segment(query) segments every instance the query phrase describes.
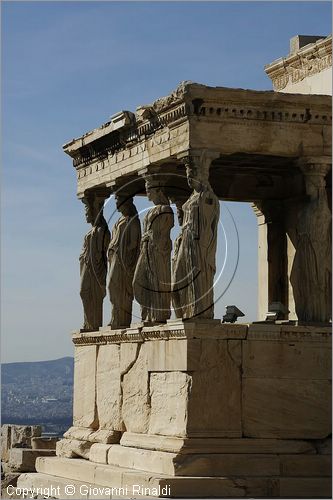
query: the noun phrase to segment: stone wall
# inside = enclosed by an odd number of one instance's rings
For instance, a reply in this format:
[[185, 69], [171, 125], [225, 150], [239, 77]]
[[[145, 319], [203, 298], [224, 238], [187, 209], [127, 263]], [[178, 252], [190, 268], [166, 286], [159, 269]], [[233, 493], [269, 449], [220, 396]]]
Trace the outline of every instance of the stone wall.
[[[258, 324], [246, 325], [226, 325], [216, 320], [210, 323], [170, 322], [165, 326], [136, 329], [129, 329], [125, 332], [103, 329], [99, 332], [80, 333], [73, 336], [76, 347], [73, 427], [66, 434], [67, 439], [58, 444], [58, 455], [89, 457], [89, 449], [94, 442], [107, 444], [119, 442], [121, 435], [139, 434], [144, 448], [145, 436], [164, 436], [182, 438], [239, 438], [324, 439], [330, 434], [331, 359], [330, 354], [331, 333], [329, 328]], [[86, 443], [84, 453], [77, 448], [77, 439]]]
[[93, 493], [95, 487], [115, 488], [111, 493], [104, 490], [104, 498], [112, 498], [121, 489], [124, 498], [156, 497], [179, 498], [225, 497], [276, 498], [307, 498], [330, 497], [331, 448], [330, 425], [331, 332], [329, 327], [307, 327], [271, 324], [231, 325], [216, 320], [196, 322], [169, 321], [166, 325], [120, 330], [102, 328], [97, 332], [76, 333], [73, 337], [75, 348], [74, 424], [57, 445], [57, 457], [38, 457], [36, 464], [37, 474], [20, 475], [18, 487], [37, 488], [55, 486], [59, 489], [56, 498], [67, 498], [66, 485], [71, 484], [80, 498], [98, 498]]
[[24, 472], [35, 471], [35, 461], [38, 456], [50, 456], [55, 454], [55, 450], [57, 438], [45, 438], [41, 437], [42, 429], [41, 425], [30, 425], [26, 426], [22, 425], [5, 424], [1, 426], [1, 456], [2, 466], [4, 473]]

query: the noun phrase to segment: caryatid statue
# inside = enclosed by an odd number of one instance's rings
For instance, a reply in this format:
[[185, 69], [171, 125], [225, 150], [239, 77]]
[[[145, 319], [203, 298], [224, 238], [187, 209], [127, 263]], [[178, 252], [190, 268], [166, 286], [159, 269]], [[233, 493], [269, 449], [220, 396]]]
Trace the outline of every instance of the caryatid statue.
[[84, 312], [84, 323], [82, 328], [85, 330], [97, 330], [102, 325], [103, 319], [103, 300], [106, 294], [107, 256], [107, 250], [110, 240], [110, 233], [106, 222], [103, 216], [103, 200], [92, 194], [87, 196], [83, 200], [85, 207], [86, 221], [92, 225], [91, 230], [85, 235], [84, 240], [83, 248], [79, 258], [80, 264], [80, 275], [81, 279], [80, 290], [80, 295], [82, 300]]
[[331, 289], [332, 273], [332, 262], [331, 258], [332, 246], [331, 228], [332, 218], [328, 203], [325, 178], [330, 166], [328, 162], [321, 163], [319, 158], [315, 158], [311, 161], [300, 166], [304, 174], [305, 186], [308, 197], [299, 212], [296, 228], [296, 250], [290, 278], [293, 289], [296, 313], [299, 321], [313, 323], [328, 323], [332, 317]]
[[[171, 269], [172, 277], [172, 283], [175, 283], [176, 279], [177, 262], [179, 250], [182, 239], [182, 233], [181, 229], [183, 224], [184, 215], [183, 206], [188, 198], [185, 194], [181, 194], [176, 196], [171, 195], [170, 198], [171, 202], [176, 204], [178, 223], [180, 227], [180, 231], [174, 242], [173, 248], [172, 261], [172, 271]], [[182, 306], [181, 301], [181, 297], [177, 288], [178, 287], [172, 287], [171, 297], [172, 301], [172, 305], [176, 315], [178, 318], [178, 314], [181, 318], [181, 308]]]
[[189, 186], [194, 190], [182, 207], [183, 211], [183, 221], [180, 242], [173, 271], [172, 296], [176, 297], [175, 310], [176, 316], [185, 319], [196, 317], [210, 319], [214, 318], [214, 296], [213, 289], [216, 264], [217, 230], [219, 218], [219, 202], [209, 183], [209, 169], [211, 161], [218, 156], [203, 150], [200, 155], [188, 158], [186, 162], [186, 172]]
[[172, 244], [170, 236], [170, 231], [174, 224], [174, 219], [173, 212], [170, 206], [169, 201], [163, 190], [164, 185], [161, 177], [157, 175], [155, 177], [148, 175], [145, 180], [146, 190], [148, 199], [153, 202], [155, 206], [147, 211], [144, 219], [140, 253], [133, 280], [134, 295], [141, 307], [141, 312], [142, 320], [152, 323], [157, 323], [164, 322], [171, 317], [171, 254]]
[[132, 197], [115, 194], [117, 210], [122, 214], [115, 224], [111, 233], [111, 240], [108, 250], [109, 276], [108, 287], [110, 299], [112, 306], [112, 315], [110, 325], [112, 329], [130, 326], [132, 314], [132, 305], [134, 296], [132, 283], [135, 269], [139, 255], [141, 235], [141, 228], [137, 210], [134, 204]]

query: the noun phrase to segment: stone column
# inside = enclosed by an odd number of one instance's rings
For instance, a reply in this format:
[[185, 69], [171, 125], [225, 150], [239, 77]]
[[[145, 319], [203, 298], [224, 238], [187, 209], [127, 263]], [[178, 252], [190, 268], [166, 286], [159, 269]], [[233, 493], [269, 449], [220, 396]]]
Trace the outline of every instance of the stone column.
[[172, 291], [176, 316], [183, 319], [195, 318], [202, 319], [214, 319], [214, 277], [216, 269], [217, 228], [219, 217], [219, 202], [209, 183], [209, 171], [212, 161], [220, 156], [218, 152], [201, 149], [199, 150], [190, 150], [189, 154], [184, 159], [188, 184], [193, 191], [191, 195], [183, 206], [183, 222], [176, 259], [173, 268], [173, 278]]
[[268, 305], [274, 302], [280, 302], [288, 308], [288, 282], [287, 259], [287, 240], [284, 219], [283, 205], [278, 202], [270, 202], [268, 212], [267, 240], [268, 244]]
[[170, 232], [174, 224], [174, 217], [166, 191], [166, 177], [155, 170], [148, 173], [141, 171], [144, 175], [147, 197], [154, 205], [146, 212], [143, 223], [143, 228], [139, 255], [133, 278], [133, 286], [134, 296], [141, 308], [141, 317], [143, 322], [150, 324], [167, 322], [171, 315], [171, 260], [172, 242], [170, 236]]
[[331, 274], [332, 270], [331, 261], [331, 213], [328, 203], [325, 178], [331, 167], [331, 160], [327, 157], [313, 158], [309, 157], [300, 159], [299, 165], [304, 177], [305, 189], [307, 198], [300, 204], [296, 221], [295, 254], [290, 278], [293, 290], [296, 311], [299, 322], [304, 323], [328, 323], [331, 318]]
[[83, 330], [96, 330], [103, 325], [103, 300], [106, 294], [107, 256], [107, 251], [110, 240], [110, 233], [106, 222], [103, 216], [103, 206], [106, 194], [98, 192], [87, 192], [82, 200], [85, 206], [86, 221], [91, 224], [91, 228], [85, 236], [82, 251], [79, 258], [80, 264], [80, 294], [83, 306], [84, 316]]
[[109, 267], [108, 284], [109, 295], [112, 306], [112, 314], [109, 326], [114, 329], [129, 327], [132, 319], [132, 305], [134, 296], [132, 282], [140, 250], [141, 228], [137, 210], [133, 202], [133, 193], [119, 189], [115, 194], [116, 206], [120, 216], [112, 228], [110, 244], [108, 250], [108, 263]]
[[258, 304], [257, 308], [258, 320], [264, 320], [268, 309], [268, 260], [267, 256], [268, 252], [267, 237], [267, 226], [264, 214], [261, 212], [259, 204], [253, 204], [252, 207], [257, 217], [258, 231]]
[[273, 302], [281, 302], [288, 309], [288, 279], [287, 240], [284, 219], [284, 213], [283, 206], [280, 202], [272, 201], [263, 201], [254, 205], [254, 210], [258, 218], [258, 312], [259, 320], [264, 320], [268, 311], [269, 305]]

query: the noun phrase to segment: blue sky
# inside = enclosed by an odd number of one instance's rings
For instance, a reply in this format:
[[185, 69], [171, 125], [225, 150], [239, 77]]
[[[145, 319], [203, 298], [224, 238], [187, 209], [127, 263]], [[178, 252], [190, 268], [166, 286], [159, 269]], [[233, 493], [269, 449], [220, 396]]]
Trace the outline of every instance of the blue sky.
[[[78, 258], [84, 234], [88, 228], [84, 220], [82, 203], [76, 200], [76, 177], [70, 158], [63, 153], [61, 145], [104, 122], [120, 109], [132, 110], [170, 92], [183, 80], [190, 80], [210, 85], [271, 90], [271, 83], [264, 73], [264, 65], [289, 52], [289, 38], [297, 34], [329, 34], [331, 27], [331, 4], [326, 2], [38, 2], [2, 2], [2, 63], [3, 217], [2, 361], [13, 361], [53, 359], [73, 353], [69, 332], [81, 326], [82, 316], [79, 288]], [[256, 219], [248, 204], [229, 204], [240, 234], [240, 262], [236, 276], [228, 291], [217, 306], [217, 316], [223, 316], [225, 305], [234, 303], [246, 312], [248, 321], [255, 319], [257, 278], [256, 244]], [[222, 204], [222, 217], [231, 239], [235, 237], [227, 210]], [[106, 323], [109, 314], [106, 300]], [[220, 249], [223, 243], [220, 234]]]

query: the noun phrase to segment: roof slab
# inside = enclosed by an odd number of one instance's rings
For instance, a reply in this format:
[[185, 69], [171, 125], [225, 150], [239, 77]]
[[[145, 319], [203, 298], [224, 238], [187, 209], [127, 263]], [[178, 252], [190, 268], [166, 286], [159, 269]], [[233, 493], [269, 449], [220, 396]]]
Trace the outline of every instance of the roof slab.
[[218, 158], [212, 162], [210, 174], [211, 185], [219, 198], [240, 201], [254, 201], [262, 199], [284, 199], [301, 195], [304, 191], [302, 178], [298, 165], [299, 159], [303, 157], [326, 157], [331, 155], [331, 96], [319, 95], [284, 94], [271, 91], [259, 91], [207, 86], [184, 81], [171, 94], [148, 105], [138, 107], [136, 112], [121, 111], [101, 126], [66, 144], [63, 150], [73, 158], [73, 164], [77, 173], [78, 196], [83, 197], [89, 190], [104, 190], [107, 194], [129, 182], [134, 182], [136, 194], [144, 194], [144, 184], [141, 173], [149, 171], [167, 174], [171, 192], [175, 186], [188, 191], [185, 175], [185, 168], [182, 159], [197, 150], [210, 150], [218, 153]]

